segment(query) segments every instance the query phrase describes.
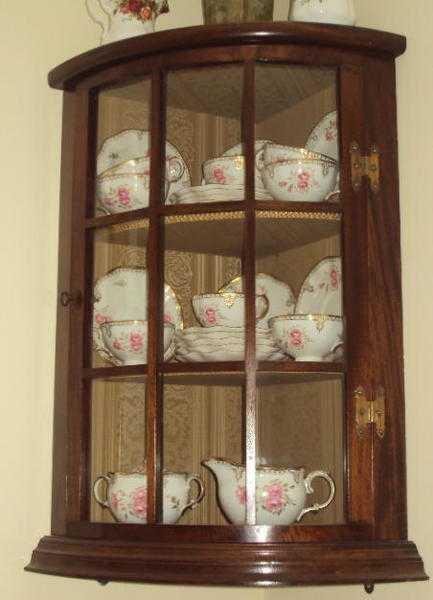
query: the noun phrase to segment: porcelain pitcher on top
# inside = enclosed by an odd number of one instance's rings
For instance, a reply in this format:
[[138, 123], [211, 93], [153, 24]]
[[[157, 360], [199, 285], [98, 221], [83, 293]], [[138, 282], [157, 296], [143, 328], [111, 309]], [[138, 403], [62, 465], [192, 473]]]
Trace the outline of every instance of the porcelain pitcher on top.
[[356, 20], [353, 0], [292, 0], [289, 18], [295, 21], [302, 21], [322, 23], [340, 24], [345, 25], [354, 25]]
[[161, 14], [169, 11], [168, 0], [86, 0], [86, 4], [89, 15], [102, 29], [101, 44], [105, 44], [121, 40], [127, 38], [153, 32], [155, 28], [155, 22], [157, 17]]

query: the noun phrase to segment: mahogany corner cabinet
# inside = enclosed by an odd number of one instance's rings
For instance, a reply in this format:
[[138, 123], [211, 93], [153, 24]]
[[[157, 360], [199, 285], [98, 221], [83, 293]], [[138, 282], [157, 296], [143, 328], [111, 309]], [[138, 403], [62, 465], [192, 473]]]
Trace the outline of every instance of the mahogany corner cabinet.
[[404, 36], [352, 27], [276, 22], [179, 29], [132, 38], [95, 49], [58, 66], [49, 75], [50, 86], [64, 91], [52, 528], [33, 553], [28, 571], [96, 580], [234, 586], [361, 584], [370, 592], [376, 583], [427, 580], [417, 548], [407, 537], [399, 202], [398, 191], [395, 59], [405, 51]]

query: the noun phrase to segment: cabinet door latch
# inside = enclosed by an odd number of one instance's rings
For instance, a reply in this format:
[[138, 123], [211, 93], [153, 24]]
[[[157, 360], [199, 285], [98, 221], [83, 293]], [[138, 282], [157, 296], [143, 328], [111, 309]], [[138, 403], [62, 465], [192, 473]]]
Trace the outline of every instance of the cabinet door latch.
[[376, 433], [380, 439], [384, 438], [386, 429], [385, 404], [385, 390], [382, 386], [378, 386], [375, 390], [373, 399], [368, 398], [365, 388], [360, 386], [355, 390], [354, 395], [356, 410], [356, 430], [359, 436], [363, 436], [366, 432], [369, 424], [373, 424], [375, 428]]
[[352, 185], [355, 192], [360, 190], [362, 183], [362, 178], [366, 176], [369, 180], [371, 189], [375, 194], [379, 191], [380, 185], [380, 154], [376, 145], [371, 146], [369, 155], [363, 156], [358, 143], [355, 140], [351, 145], [350, 151], [351, 155], [351, 167]]

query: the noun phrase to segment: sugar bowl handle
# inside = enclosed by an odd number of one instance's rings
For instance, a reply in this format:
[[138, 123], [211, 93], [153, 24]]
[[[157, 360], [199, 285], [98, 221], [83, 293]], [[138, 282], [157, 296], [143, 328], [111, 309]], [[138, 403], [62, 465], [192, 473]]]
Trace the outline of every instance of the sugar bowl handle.
[[314, 471], [308, 475], [305, 479], [305, 485], [307, 494], [312, 494], [314, 491], [312, 487], [312, 481], [316, 478], [321, 478], [326, 480], [329, 485], [330, 489], [330, 493], [328, 498], [325, 502], [321, 504], [317, 503], [310, 507], [303, 509], [297, 519], [298, 523], [304, 516], [304, 515], [310, 512], [316, 512], [327, 507], [333, 500], [335, 496], [335, 484], [333, 480], [328, 473], [320, 471]]
[[106, 508], [110, 508], [108, 501], [108, 499], [103, 500], [99, 493], [100, 489], [100, 485], [103, 481], [107, 483], [106, 494], [106, 498], [108, 494], [108, 487], [110, 484], [110, 478], [105, 475], [97, 478], [93, 486], [93, 493], [96, 500], [102, 507]]
[[202, 480], [196, 475], [192, 475], [188, 480], [188, 485], [191, 490], [191, 484], [194, 480], [198, 487], [198, 494], [195, 500], [192, 500], [186, 505], [184, 510], [191, 509], [195, 509], [200, 503], [204, 499], [205, 491], [204, 486]]
[[75, 292], [71, 292], [63, 291], [60, 295], [60, 302], [62, 306], [66, 308], [67, 307], [73, 304], [78, 304], [81, 302], [82, 296], [81, 292], [77, 291]]

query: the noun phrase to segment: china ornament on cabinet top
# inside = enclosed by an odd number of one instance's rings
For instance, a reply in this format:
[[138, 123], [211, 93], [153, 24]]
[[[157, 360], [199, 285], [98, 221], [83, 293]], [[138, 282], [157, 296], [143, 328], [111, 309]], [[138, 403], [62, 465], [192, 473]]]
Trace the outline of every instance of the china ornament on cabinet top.
[[89, 15], [102, 29], [101, 44], [105, 44], [140, 35], [153, 32], [155, 28], [155, 23], [157, 18], [160, 14], [169, 12], [168, 0], [86, 0], [86, 5]]
[[353, 0], [292, 0], [289, 19], [295, 21], [299, 21], [325, 23], [347, 25], [355, 25], [356, 18]]

